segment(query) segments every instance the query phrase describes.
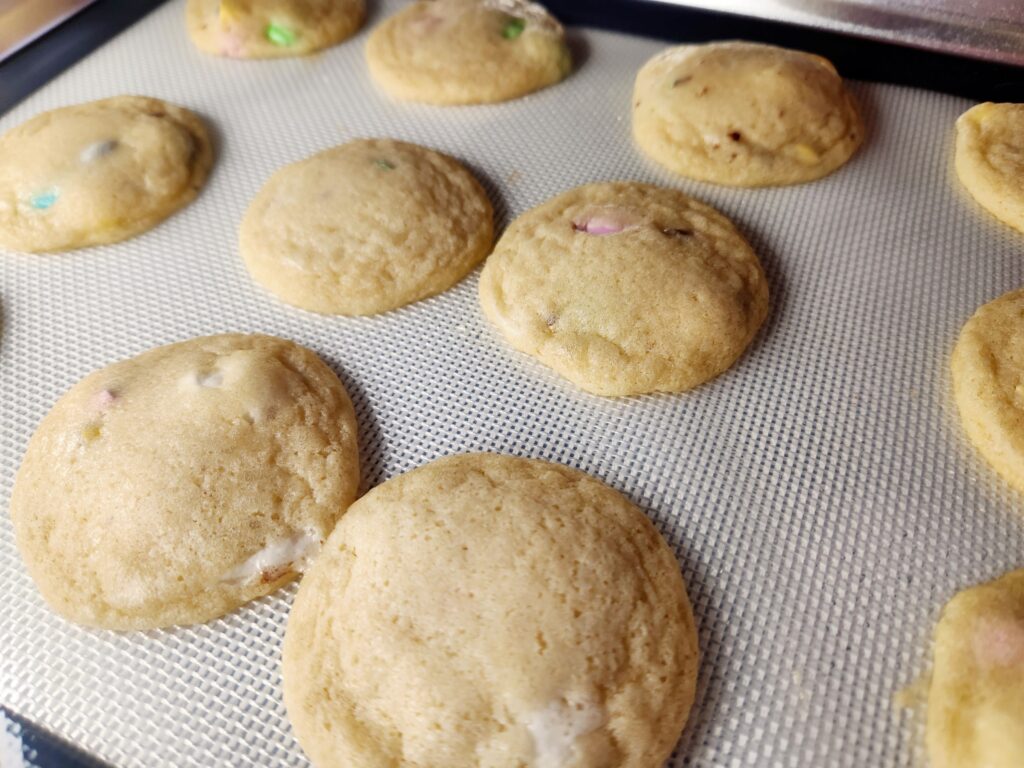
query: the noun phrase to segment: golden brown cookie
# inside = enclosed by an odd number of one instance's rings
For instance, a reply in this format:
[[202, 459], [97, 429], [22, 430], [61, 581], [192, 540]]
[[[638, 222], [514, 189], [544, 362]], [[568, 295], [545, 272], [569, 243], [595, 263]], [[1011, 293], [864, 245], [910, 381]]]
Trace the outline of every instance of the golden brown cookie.
[[768, 45], [740, 42], [720, 42], [673, 47], [653, 57], [639, 72], [634, 89], [633, 132], [637, 145], [651, 158], [671, 170], [690, 178], [722, 184], [749, 187], [803, 183], [825, 176], [844, 164], [859, 146], [865, 133], [855, 105], [831, 63], [818, 56]]
[[205, 124], [191, 111], [156, 99], [136, 96], [120, 96], [49, 111], [33, 118], [0, 137], [0, 246], [30, 252], [60, 250], [119, 241], [148, 230], [193, 199], [204, 182], [214, 159]]
[[43, 419], [32, 438], [15, 482], [10, 508], [19, 549], [34, 580], [48, 604], [67, 619], [91, 626], [116, 629], [138, 629], [204, 622], [281, 586], [303, 569], [357, 493], [359, 478], [355, 415], [350, 401], [337, 376], [311, 351], [286, 340], [266, 336], [231, 334], [194, 339], [158, 348], [97, 370], [70, 389]]
[[694, 699], [698, 654], [694, 620], [676, 559], [645, 515], [618, 492], [579, 471], [548, 462], [488, 454], [466, 454], [438, 460], [384, 483], [359, 500], [342, 519], [301, 585], [289, 619], [283, 653], [284, 702], [299, 742], [317, 767], [386, 766], [585, 768], [652, 768], [662, 765], [676, 743]]
[[573, 189], [520, 216], [509, 226], [485, 264], [479, 287], [481, 307], [488, 318], [515, 348], [535, 357], [583, 389], [596, 394], [614, 396], [690, 390], [729, 368], [747, 347], [768, 314], [768, 288], [759, 261], [749, 245], [723, 215], [675, 190], [637, 183], [599, 183]]

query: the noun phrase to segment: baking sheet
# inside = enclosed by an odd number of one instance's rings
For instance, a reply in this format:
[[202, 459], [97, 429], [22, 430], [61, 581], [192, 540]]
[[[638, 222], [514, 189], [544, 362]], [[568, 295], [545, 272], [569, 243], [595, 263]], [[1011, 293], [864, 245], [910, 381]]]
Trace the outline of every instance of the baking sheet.
[[[88, 371], [156, 345], [222, 331], [270, 332], [312, 346], [341, 374], [354, 399], [360, 424], [364, 488], [447, 453], [486, 449], [562, 461], [603, 478], [643, 505], [675, 548], [694, 603], [703, 657], [697, 702], [672, 766], [910, 766], [919, 754], [914, 717], [893, 708], [892, 694], [924, 670], [932, 621], [953, 591], [1024, 564], [1024, 502], [1005, 488], [965, 444], [951, 402], [947, 357], [962, 322], [983, 302], [1024, 283], [1024, 238], [987, 216], [957, 188], [951, 165], [953, 123], [969, 101], [900, 87], [851, 84], [868, 123], [868, 141], [847, 167], [817, 183], [781, 189], [735, 190], [687, 181], [657, 169], [634, 150], [628, 130], [633, 74], [663, 43], [608, 33], [574, 30], [578, 70], [565, 83], [519, 101], [486, 107], [442, 108], [391, 103], [372, 87], [362, 56], [366, 33], [319, 56], [271, 62], [235, 62], [204, 57], [192, 48], [182, 28], [183, 2], [171, 2], [0, 118], [2, 131], [47, 108], [123, 93], [154, 95], [195, 108], [216, 127], [218, 159], [208, 185], [196, 202], [151, 232], [122, 244], [57, 255], [0, 254], [0, 504], [6, 506], [16, 468], [33, 429], [57, 397]], [[680, 187], [734, 218], [763, 259], [772, 290], [772, 314], [748, 352], [730, 372], [690, 394], [609, 400], [586, 395], [500, 341], [475, 303], [478, 271], [444, 295], [383, 316], [359, 319], [323, 317], [282, 305], [249, 280], [236, 250], [236, 228], [248, 202], [273, 169], [354, 137], [377, 135], [419, 142], [462, 158], [477, 172], [495, 199], [501, 222], [571, 186], [595, 180], [636, 179]], [[131, 634], [84, 630], [61, 621], [42, 605], [16, 553], [9, 518], [0, 514], [0, 702], [118, 766], [307, 765], [287, 725], [280, 692], [278, 651], [295, 585], [205, 626]], [[385, 0], [371, 7], [371, 26], [401, 5]]]

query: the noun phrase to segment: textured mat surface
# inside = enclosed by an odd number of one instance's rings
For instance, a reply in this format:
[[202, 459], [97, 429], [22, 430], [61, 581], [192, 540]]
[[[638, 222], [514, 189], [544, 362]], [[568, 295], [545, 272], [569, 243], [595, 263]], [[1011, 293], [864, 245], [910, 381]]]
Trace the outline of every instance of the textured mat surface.
[[[372, 88], [362, 56], [366, 33], [324, 54], [297, 61], [235, 62], [203, 57], [191, 47], [182, 28], [183, 2], [170, 2], [0, 119], [2, 131], [47, 108], [123, 93], [144, 93], [188, 105], [216, 126], [218, 159], [208, 186], [195, 203], [148, 234], [118, 245], [44, 257], [0, 252], [0, 504], [6, 505], [18, 463], [32, 430], [58, 396], [91, 369], [158, 344], [227, 330], [271, 332], [311, 346], [335, 367], [351, 390], [359, 416], [366, 488], [445, 453], [487, 449], [559, 460], [604, 478], [643, 506], [676, 548], [698, 618], [703, 659], [698, 701], [673, 766], [910, 766], [917, 750], [914, 718], [893, 708], [892, 695], [925, 668], [930, 627], [941, 605], [955, 590], [1024, 563], [1024, 502], [1006, 490], [965, 444], [951, 401], [947, 358], [960, 326], [979, 304], [1024, 283], [1024, 239], [981, 212], [956, 185], [951, 162], [953, 123], [967, 101], [902, 88], [853, 84], [870, 128], [867, 143], [850, 165], [820, 182], [792, 188], [750, 191], [717, 188], [672, 177], [642, 159], [629, 141], [632, 75], [661, 43], [582, 29], [574, 35], [580, 67], [565, 83], [517, 102], [486, 107], [446, 109], [390, 103]], [[446, 294], [385, 316], [363, 319], [328, 318], [285, 307], [250, 282], [236, 251], [236, 229], [247, 203], [273, 169], [355, 136], [392, 136], [433, 146], [467, 161], [494, 196], [502, 222], [566, 188], [595, 179], [637, 179], [677, 186], [720, 208], [746, 232], [766, 265], [773, 293], [771, 318], [733, 370], [689, 395], [607, 400], [585, 395], [505, 345], [484, 322], [476, 303], [477, 272]], [[295, 586], [203, 627], [131, 634], [86, 631], [63, 622], [45, 610], [20, 561], [7, 515], [0, 516], [0, 703], [120, 766], [305, 765], [285, 718], [279, 679], [280, 641]], [[371, 9], [370, 26], [400, 5], [384, 0]]]

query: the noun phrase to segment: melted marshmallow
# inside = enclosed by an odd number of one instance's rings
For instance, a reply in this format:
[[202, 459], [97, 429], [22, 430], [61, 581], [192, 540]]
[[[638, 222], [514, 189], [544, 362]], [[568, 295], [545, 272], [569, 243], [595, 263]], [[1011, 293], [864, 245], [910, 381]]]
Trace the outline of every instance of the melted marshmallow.
[[290, 537], [273, 541], [245, 561], [225, 573], [220, 581], [227, 583], [242, 584], [261, 580], [272, 581], [289, 571], [302, 572], [310, 559], [319, 549], [321, 542], [320, 536], [307, 533], [296, 533]]
[[534, 745], [534, 760], [530, 768], [561, 768], [572, 756], [577, 739], [595, 730], [604, 723], [605, 716], [601, 708], [585, 702], [570, 703], [561, 698], [551, 702], [542, 710], [531, 713], [525, 719], [525, 724], [533, 739]]

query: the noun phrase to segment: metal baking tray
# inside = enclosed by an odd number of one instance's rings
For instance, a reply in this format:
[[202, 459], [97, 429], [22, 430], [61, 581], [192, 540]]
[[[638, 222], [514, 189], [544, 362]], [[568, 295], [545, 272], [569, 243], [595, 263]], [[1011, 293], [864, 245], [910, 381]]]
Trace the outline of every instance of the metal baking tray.
[[[671, 766], [913, 766], [920, 757], [918, 719], [893, 705], [892, 696], [926, 670], [929, 634], [941, 606], [955, 591], [1023, 564], [1023, 501], [1004, 487], [966, 445], [951, 404], [947, 357], [961, 325], [979, 304], [1024, 283], [1024, 239], [980, 210], [961, 190], [952, 171], [953, 122], [972, 102], [927, 90], [851, 82], [867, 124], [866, 144], [846, 167], [817, 183], [776, 189], [734, 190], [681, 179], [643, 159], [629, 137], [634, 72], [665, 43], [609, 31], [571, 29], [577, 69], [564, 83], [517, 101], [482, 107], [442, 108], [391, 102], [372, 86], [364, 60], [365, 30], [349, 42], [308, 58], [262, 62], [223, 61], [197, 53], [184, 34], [182, 0], [173, 0], [0, 117], [1, 132], [48, 108], [124, 93], [150, 94], [189, 106], [205, 116], [216, 132], [217, 163], [198, 200], [149, 233], [120, 244], [55, 255], [0, 254], [0, 504], [6, 505], [17, 466], [33, 429], [57, 398], [88, 371], [159, 344], [224, 330], [274, 333], [313, 347], [338, 371], [353, 396], [360, 424], [364, 489], [446, 453], [485, 449], [557, 460], [590, 472], [623, 491], [646, 510], [675, 549], [695, 608], [703, 657], [696, 704]], [[323, 317], [284, 306], [251, 282], [236, 252], [236, 230], [248, 202], [275, 168], [354, 137], [376, 135], [419, 142], [461, 158], [479, 175], [495, 202], [500, 224], [569, 187], [596, 180], [635, 179], [677, 187], [717, 207], [736, 222], [762, 258], [773, 294], [770, 317], [748, 351], [730, 372], [687, 395], [608, 399], [586, 395], [506, 345], [480, 316], [476, 272], [450, 292], [384, 316], [356, 319]], [[0, 705], [116, 766], [308, 765], [290, 732], [280, 694], [279, 650], [294, 585], [207, 625], [141, 633], [92, 632], [66, 623], [45, 609], [19, 559], [8, 518], [0, 514]], [[372, 3], [367, 29], [401, 7], [397, 0]]]
[[1024, 3], [1012, 0], [657, 0], [672, 5], [699, 8], [803, 25], [817, 29], [854, 35], [932, 50], [1018, 65], [1024, 64]]
[[94, 2], [96, 0], [0, 0], [0, 63], [19, 50]]

